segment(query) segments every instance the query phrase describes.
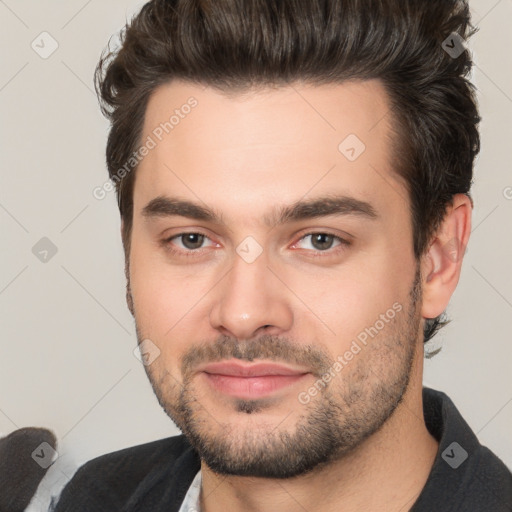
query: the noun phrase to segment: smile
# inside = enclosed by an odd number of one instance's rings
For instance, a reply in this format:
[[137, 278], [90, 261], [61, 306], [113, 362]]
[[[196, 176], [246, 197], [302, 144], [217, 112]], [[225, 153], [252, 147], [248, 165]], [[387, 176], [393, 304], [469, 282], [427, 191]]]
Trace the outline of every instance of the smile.
[[310, 373], [306, 370], [273, 363], [258, 363], [246, 365], [238, 361], [228, 361], [205, 365], [199, 370], [210, 386], [218, 392], [242, 399], [255, 399], [262, 398], [297, 383]]

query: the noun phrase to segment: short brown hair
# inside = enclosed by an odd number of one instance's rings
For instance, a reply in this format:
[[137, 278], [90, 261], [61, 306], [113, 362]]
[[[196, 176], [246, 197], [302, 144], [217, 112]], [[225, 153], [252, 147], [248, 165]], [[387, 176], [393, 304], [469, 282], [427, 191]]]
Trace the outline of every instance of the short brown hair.
[[[473, 87], [468, 78], [472, 65], [468, 49], [457, 55], [446, 51], [443, 41], [455, 46], [454, 33], [459, 43], [474, 33], [467, 0], [150, 0], [121, 32], [121, 47], [114, 51], [106, 50], [96, 69], [96, 86], [103, 112], [111, 122], [106, 152], [109, 175], [113, 180], [139, 145], [148, 100], [157, 87], [176, 78], [206, 85], [225, 93], [236, 93], [267, 85], [279, 86], [301, 81], [315, 85], [339, 83], [349, 80], [380, 79], [390, 98], [391, 116], [396, 133], [393, 155], [395, 172], [404, 179], [409, 192], [414, 233], [414, 252], [417, 259], [426, 251], [454, 195], [461, 192], [469, 195], [474, 163], [480, 144], [477, 127], [480, 120]], [[121, 180], [115, 180], [120, 212], [124, 222], [123, 243], [128, 259], [132, 224], [134, 172], [130, 172]], [[444, 316], [426, 321], [423, 341], [428, 341], [445, 322]]]

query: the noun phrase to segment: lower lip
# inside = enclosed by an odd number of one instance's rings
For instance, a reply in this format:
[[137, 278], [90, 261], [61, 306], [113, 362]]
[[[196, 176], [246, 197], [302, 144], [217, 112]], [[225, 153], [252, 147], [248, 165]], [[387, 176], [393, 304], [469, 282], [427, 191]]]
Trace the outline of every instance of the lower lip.
[[216, 390], [224, 394], [243, 399], [255, 399], [267, 396], [275, 392], [290, 386], [302, 380], [308, 374], [286, 375], [270, 375], [264, 376], [244, 377], [225, 375], [204, 373], [210, 385]]

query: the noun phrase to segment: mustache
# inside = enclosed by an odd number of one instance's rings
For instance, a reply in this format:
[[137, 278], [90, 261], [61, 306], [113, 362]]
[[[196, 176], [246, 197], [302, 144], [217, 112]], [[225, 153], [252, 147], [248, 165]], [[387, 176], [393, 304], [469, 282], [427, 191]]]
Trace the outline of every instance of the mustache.
[[182, 358], [181, 371], [185, 379], [191, 376], [195, 369], [200, 365], [234, 358], [239, 360], [251, 362], [257, 359], [269, 360], [275, 362], [285, 363], [308, 367], [315, 376], [321, 377], [335, 361], [317, 347], [310, 345], [299, 345], [288, 340], [269, 335], [264, 335], [254, 340], [240, 340], [223, 335], [211, 343], [204, 343], [190, 348]]

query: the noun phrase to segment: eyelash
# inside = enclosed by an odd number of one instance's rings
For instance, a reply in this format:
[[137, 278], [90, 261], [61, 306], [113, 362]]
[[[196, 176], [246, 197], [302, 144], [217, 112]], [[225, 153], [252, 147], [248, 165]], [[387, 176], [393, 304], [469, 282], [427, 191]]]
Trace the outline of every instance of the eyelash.
[[[312, 231], [302, 235], [296, 243], [301, 241], [308, 236], [321, 234], [330, 236], [339, 241], [339, 245], [335, 246], [334, 248], [325, 250], [326, 251], [315, 250], [309, 257], [315, 258], [320, 257], [326, 257], [336, 255], [351, 245], [351, 242], [333, 233], [326, 231]], [[209, 238], [206, 234], [194, 231], [192, 232], [183, 232], [175, 234], [171, 237], [162, 240], [162, 244], [166, 250], [173, 255], [182, 256], [187, 258], [200, 256], [204, 252], [202, 249], [190, 250], [179, 250], [172, 247], [171, 241], [182, 236], [192, 234], [202, 236], [209, 240]], [[310, 252], [312, 251], [308, 250], [306, 251]]]

